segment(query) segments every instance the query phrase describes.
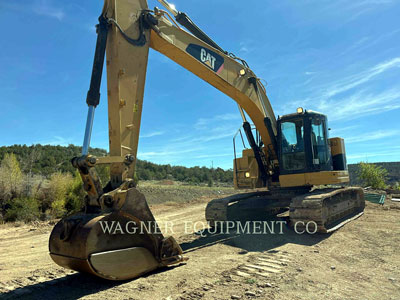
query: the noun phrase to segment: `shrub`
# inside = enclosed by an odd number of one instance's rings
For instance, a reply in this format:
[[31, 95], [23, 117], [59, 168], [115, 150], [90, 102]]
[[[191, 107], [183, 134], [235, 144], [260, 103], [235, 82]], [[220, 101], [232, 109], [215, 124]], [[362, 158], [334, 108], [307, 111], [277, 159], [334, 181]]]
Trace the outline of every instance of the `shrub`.
[[36, 200], [32, 198], [16, 198], [9, 201], [10, 207], [6, 212], [4, 219], [6, 221], [21, 221], [28, 222], [36, 220], [39, 218], [39, 206]]
[[212, 187], [213, 186], [213, 182], [211, 178], [208, 180], [208, 187]]
[[66, 211], [65, 207], [66, 203], [66, 196], [73, 181], [72, 176], [68, 173], [62, 173], [58, 172], [51, 175], [49, 183], [49, 190], [47, 195], [50, 199], [51, 203], [51, 214], [55, 217], [61, 217], [65, 215]]
[[80, 176], [78, 171], [76, 171], [75, 176], [73, 179], [67, 187], [66, 195], [65, 200], [65, 207], [67, 214], [72, 214], [78, 212], [83, 208], [85, 196], [86, 194], [83, 188], [83, 184]]
[[364, 185], [365, 186], [370, 186], [375, 189], [382, 189], [386, 188], [386, 184], [385, 182], [388, 174], [387, 170], [379, 166], [372, 164], [361, 162], [360, 161], [359, 166], [358, 176], [360, 180]]
[[12, 199], [20, 196], [22, 189], [23, 175], [21, 171], [20, 167], [15, 155], [12, 153], [6, 154], [1, 162], [0, 169], [0, 204], [4, 204], [8, 201]]

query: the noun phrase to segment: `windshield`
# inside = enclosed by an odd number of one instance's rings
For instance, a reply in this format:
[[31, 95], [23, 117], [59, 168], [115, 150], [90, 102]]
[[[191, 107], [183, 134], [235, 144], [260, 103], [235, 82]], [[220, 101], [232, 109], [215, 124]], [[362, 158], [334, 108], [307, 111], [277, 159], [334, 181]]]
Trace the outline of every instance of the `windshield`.
[[305, 163], [304, 140], [304, 128], [303, 119], [288, 121], [281, 123], [282, 143], [282, 160], [283, 168], [287, 170], [300, 170], [305, 168]]
[[326, 141], [325, 130], [324, 125], [326, 124], [320, 118], [316, 118], [312, 120], [311, 133], [311, 138], [313, 153], [313, 164], [316, 165], [322, 165], [327, 163], [328, 159], [328, 150]]

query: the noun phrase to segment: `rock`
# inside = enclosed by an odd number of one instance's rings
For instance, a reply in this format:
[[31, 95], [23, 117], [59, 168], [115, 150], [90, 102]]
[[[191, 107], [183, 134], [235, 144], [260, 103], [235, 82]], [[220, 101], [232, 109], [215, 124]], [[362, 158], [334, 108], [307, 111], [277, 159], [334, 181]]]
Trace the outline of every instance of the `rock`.
[[246, 291], [245, 294], [246, 296], [255, 297], [256, 295], [257, 294], [251, 291]]
[[388, 278], [388, 279], [393, 282], [397, 280], [396, 279], [392, 277]]
[[330, 270], [335, 270], [337, 268], [334, 266], [329, 267], [332, 269]]
[[268, 283], [261, 283], [257, 284], [257, 287], [262, 288], [268, 287], [268, 288], [272, 287], [272, 284], [267, 282]]
[[44, 282], [48, 280], [44, 277], [38, 277], [37, 279], [36, 277], [36, 282]]
[[319, 250], [314, 250], [314, 253], [319, 253]]
[[237, 295], [231, 295], [231, 299], [238, 300], [236, 299], [241, 299], [241, 297]]
[[203, 286], [203, 290], [206, 291], [210, 290], [210, 287], [206, 286]]
[[[230, 282], [232, 281], [232, 276], [229, 274], [224, 274], [223, 276], [225, 280], [225, 281]], [[208, 285], [213, 286], [212, 284], [208, 284]]]
[[239, 254], [246, 254], [249, 252], [246, 250], [242, 250], [237, 253]]
[[287, 266], [288, 264], [285, 262], [281, 262], [282, 267], [283, 266]]
[[298, 272], [302, 272], [303, 271], [302, 268], [298, 268], [296, 269]]

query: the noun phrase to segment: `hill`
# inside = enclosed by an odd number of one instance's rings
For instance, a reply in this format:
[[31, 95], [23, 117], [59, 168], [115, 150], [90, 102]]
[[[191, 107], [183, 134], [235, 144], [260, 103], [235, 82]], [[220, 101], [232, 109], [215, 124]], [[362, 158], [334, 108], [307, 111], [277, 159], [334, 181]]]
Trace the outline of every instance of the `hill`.
[[[70, 145], [66, 147], [61, 146], [42, 145], [38, 144], [33, 146], [21, 145], [16, 145], [5, 147], [0, 147], [0, 159], [1, 161], [6, 153], [14, 153], [17, 157], [23, 171], [26, 173], [48, 176], [56, 172], [67, 172], [74, 174], [75, 170], [71, 164], [70, 159], [75, 156], [79, 156], [81, 152], [81, 147]], [[205, 167], [195, 167], [189, 168], [181, 166], [161, 165], [142, 160], [138, 160], [137, 165], [137, 175], [140, 180], [173, 180], [194, 183], [208, 183], [211, 181], [232, 184], [233, 180], [233, 170], [224, 170], [220, 168], [212, 169]], [[400, 162], [380, 162], [375, 164], [384, 168], [389, 172], [387, 184], [392, 185], [400, 181]], [[349, 164], [348, 167], [352, 185], [359, 185], [358, 174], [358, 164]], [[97, 148], [91, 148], [90, 153], [99, 157], [104, 156], [108, 153], [106, 150]]]
[[[15, 153], [24, 173], [41, 175], [47, 177], [56, 172], [67, 172], [74, 174], [75, 170], [70, 162], [71, 158], [81, 155], [81, 147], [73, 145], [66, 146], [56, 146], [35, 144], [31, 146], [23, 145], [16, 145], [5, 147], [0, 147], [0, 162], [6, 153]], [[210, 184], [213, 182], [232, 184], [233, 180], [233, 170], [224, 170], [220, 168], [211, 169], [206, 167], [193, 167], [189, 168], [181, 166], [161, 165], [142, 160], [137, 160], [136, 171], [139, 180], [173, 180], [194, 183], [205, 183]], [[99, 157], [107, 155], [107, 150], [96, 148], [91, 148], [89, 153]]]

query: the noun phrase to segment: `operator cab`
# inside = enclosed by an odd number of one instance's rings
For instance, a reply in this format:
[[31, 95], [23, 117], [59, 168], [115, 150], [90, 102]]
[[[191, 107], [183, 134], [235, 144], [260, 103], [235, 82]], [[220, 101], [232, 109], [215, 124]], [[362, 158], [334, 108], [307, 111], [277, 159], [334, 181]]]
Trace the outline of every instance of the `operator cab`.
[[286, 115], [279, 117], [277, 122], [278, 132], [278, 139], [280, 170], [280, 175], [327, 171], [332, 171], [332, 160], [328, 140], [327, 117], [323, 114], [298, 108], [296, 113]]

